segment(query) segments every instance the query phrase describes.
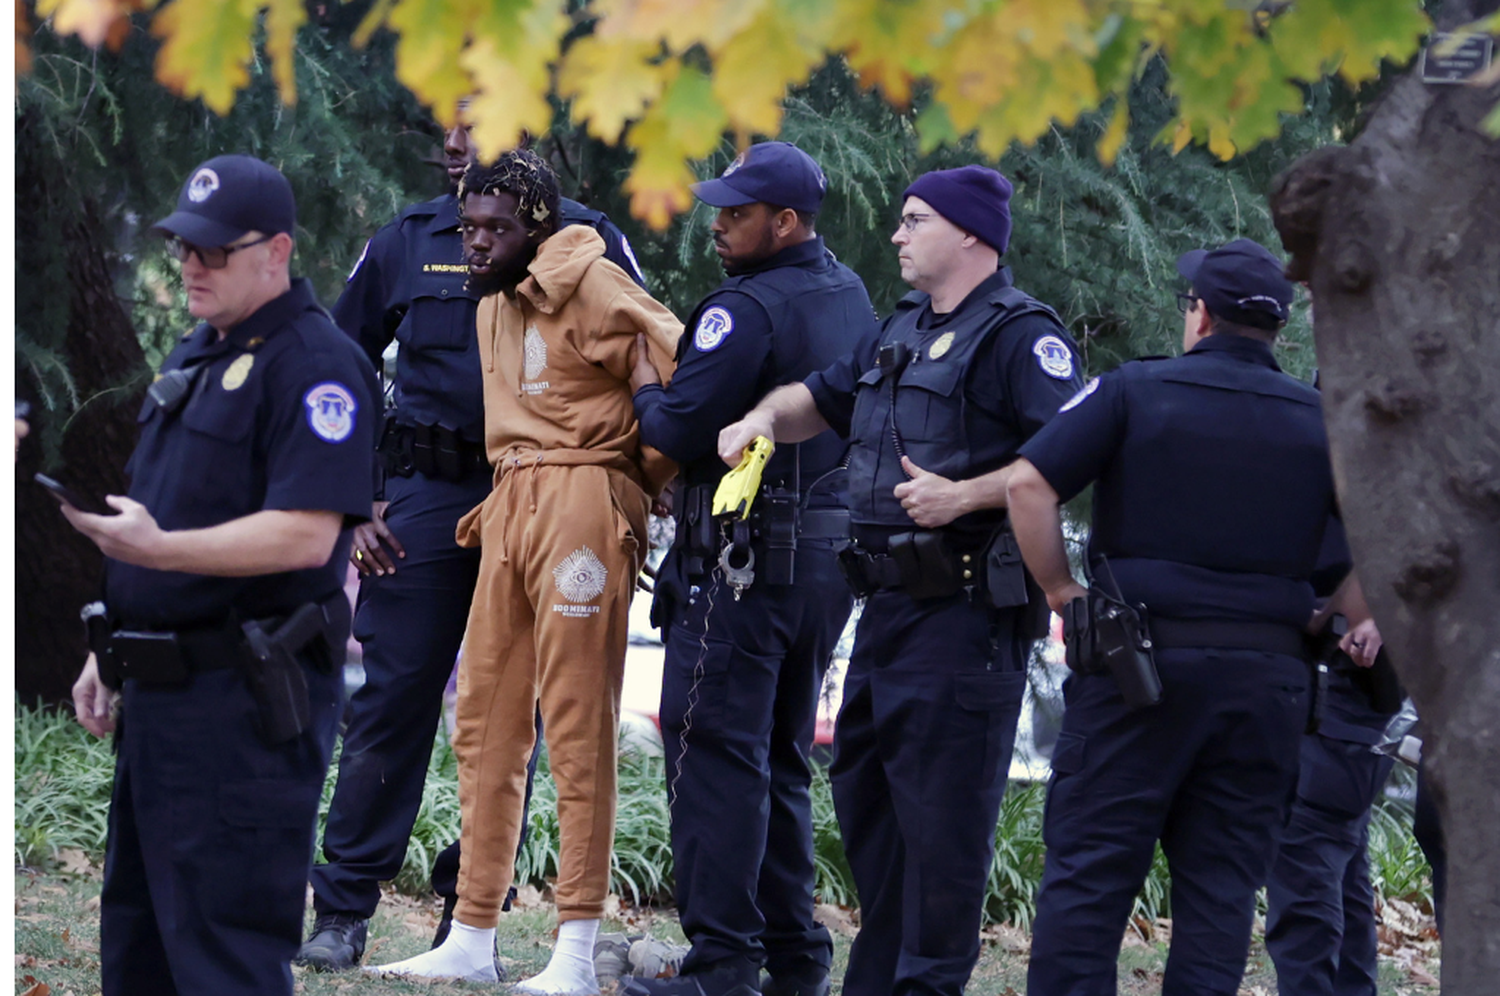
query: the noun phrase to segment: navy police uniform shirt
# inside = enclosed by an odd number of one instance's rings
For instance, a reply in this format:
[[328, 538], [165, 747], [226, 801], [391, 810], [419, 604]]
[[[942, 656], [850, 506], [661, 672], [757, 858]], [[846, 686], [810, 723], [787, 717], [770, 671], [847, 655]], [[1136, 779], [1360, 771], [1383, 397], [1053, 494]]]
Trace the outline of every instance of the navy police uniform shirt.
[[[881, 344], [899, 341], [907, 344], [909, 358], [896, 386], [896, 421], [909, 457], [920, 468], [956, 480], [968, 480], [1009, 464], [1023, 442], [1039, 431], [1082, 386], [1081, 367], [1070, 337], [1053, 310], [1013, 288], [1010, 269], [1004, 266], [970, 292], [952, 313], [934, 314], [928, 295], [915, 291], [904, 298], [876, 336], [864, 341], [853, 353], [805, 380], [820, 413], [833, 429], [852, 441], [855, 462], [862, 446], [875, 466], [872, 488], [861, 488], [855, 463], [851, 462], [850, 504], [853, 523], [882, 530], [911, 529], [913, 523], [892, 494], [894, 487], [906, 478], [894, 447], [887, 390], [876, 362]], [[971, 513], [955, 521], [953, 529], [988, 530], [1001, 512]]]
[[[463, 254], [457, 195], [449, 194], [408, 208], [369, 240], [332, 312], [336, 324], [359, 343], [377, 370], [393, 337], [401, 343], [395, 380], [396, 419], [403, 425], [442, 425], [474, 443], [483, 443], [483, 393], [475, 325], [478, 297], [464, 287], [469, 273]], [[560, 202], [561, 225], [587, 224], [605, 239], [606, 256], [644, 287], [644, 281], [625, 236], [602, 214], [564, 197]]]
[[[331, 322], [305, 279], [297, 279], [289, 291], [261, 307], [220, 340], [218, 331], [204, 323], [188, 334], [163, 364], [163, 370], [197, 369], [191, 393], [177, 410], [169, 414], [148, 398], [140, 414], [141, 438], [126, 468], [131, 481], [128, 495], [145, 506], [163, 530], [199, 529], [218, 525], [264, 510], [332, 511], [344, 514], [346, 526], [368, 519], [379, 394], [372, 367], [356, 348]], [[127, 629], [168, 630], [223, 623], [232, 611], [244, 619], [287, 613], [305, 602], [322, 600], [342, 591], [350, 536], [346, 527], [330, 560], [320, 568], [251, 577], [214, 577], [159, 571], [111, 560], [106, 565], [106, 601], [115, 620]]]
[[[834, 259], [820, 236], [784, 249], [754, 266], [732, 271], [723, 284], [698, 305], [679, 344], [677, 366], [669, 388], [646, 384], [635, 394], [634, 403], [643, 439], [680, 464], [686, 485], [716, 484], [728, 469], [717, 455], [718, 430], [742, 417], [761, 398], [780, 385], [797, 380], [874, 337], [876, 326], [874, 310], [859, 276]], [[841, 459], [845, 446], [830, 435], [825, 446], [821, 436], [800, 445], [804, 489]], [[777, 449], [762, 479], [769, 483], [789, 476], [794, 447], [788, 446]], [[783, 317], [778, 328], [762, 299], [770, 300]]]
[[1064, 502], [1095, 480], [1090, 558], [1104, 556], [1127, 601], [1144, 603], [1153, 615], [1167, 618], [1237, 620], [1304, 626], [1314, 610], [1313, 577], [1329, 517], [1336, 514], [1331, 467], [1318, 394], [1312, 387], [1281, 372], [1267, 343], [1237, 335], [1216, 333], [1179, 358], [1134, 361], [1092, 381], [1019, 453], [1036, 467]]

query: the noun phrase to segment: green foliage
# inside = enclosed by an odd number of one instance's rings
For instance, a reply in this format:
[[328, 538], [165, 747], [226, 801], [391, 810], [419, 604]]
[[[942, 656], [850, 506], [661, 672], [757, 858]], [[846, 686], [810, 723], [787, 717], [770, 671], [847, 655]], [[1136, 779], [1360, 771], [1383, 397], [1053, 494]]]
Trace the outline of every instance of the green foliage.
[[64, 849], [78, 849], [101, 857], [106, 835], [106, 823], [113, 782], [113, 761], [109, 741], [96, 739], [85, 731], [67, 711], [30, 707], [18, 702], [15, 709], [15, 791], [14, 838], [15, 860], [18, 866], [32, 866], [54, 858]]

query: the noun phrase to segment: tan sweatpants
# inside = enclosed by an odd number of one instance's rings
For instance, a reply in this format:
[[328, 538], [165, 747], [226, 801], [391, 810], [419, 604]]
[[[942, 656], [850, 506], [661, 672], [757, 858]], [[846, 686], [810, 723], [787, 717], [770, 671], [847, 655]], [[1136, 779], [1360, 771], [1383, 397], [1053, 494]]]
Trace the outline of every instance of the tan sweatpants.
[[459, 545], [482, 547], [480, 572], [473, 598], [458, 681], [455, 738], [462, 823], [456, 920], [477, 928], [494, 927], [512, 878], [523, 810], [527, 763], [535, 740], [534, 709], [540, 708], [551, 771], [557, 787], [560, 835], [559, 872], [554, 891], [560, 921], [601, 918], [606, 898], [615, 818], [617, 736], [629, 605], [644, 548], [649, 498], [629, 477], [600, 466], [538, 466], [509, 469], [485, 503], [459, 521]]

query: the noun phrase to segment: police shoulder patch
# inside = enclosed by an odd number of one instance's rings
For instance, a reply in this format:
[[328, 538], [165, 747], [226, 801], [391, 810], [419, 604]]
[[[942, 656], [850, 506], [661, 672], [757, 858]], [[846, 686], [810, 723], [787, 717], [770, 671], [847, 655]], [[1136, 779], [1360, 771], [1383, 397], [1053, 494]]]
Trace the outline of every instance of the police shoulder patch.
[[318, 437], [330, 443], [341, 443], [351, 435], [354, 428], [358, 404], [351, 391], [340, 383], [330, 381], [317, 384], [308, 391], [304, 398], [309, 426]]
[[727, 309], [719, 306], [714, 306], [707, 309], [702, 313], [694, 333], [694, 345], [701, 352], [708, 352], [717, 348], [734, 329], [733, 317]]
[[1044, 335], [1034, 343], [1032, 350], [1042, 371], [1055, 379], [1068, 380], [1074, 376], [1074, 364], [1071, 349], [1056, 335]]
[[1094, 377], [1079, 391], [1070, 399], [1060, 407], [1059, 413], [1068, 411], [1078, 406], [1090, 395], [1096, 391], [1100, 382], [1099, 377]]

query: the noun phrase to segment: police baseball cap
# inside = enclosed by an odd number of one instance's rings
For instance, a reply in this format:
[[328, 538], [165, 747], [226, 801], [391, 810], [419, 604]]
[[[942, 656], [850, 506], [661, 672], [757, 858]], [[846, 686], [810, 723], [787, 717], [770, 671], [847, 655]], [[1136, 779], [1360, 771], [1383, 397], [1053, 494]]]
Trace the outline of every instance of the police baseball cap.
[[1283, 274], [1283, 264], [1267, 249], [1251, 239], [1239, 239], [1215, 250], [1193, 250], [1178, 258], [1177, 269], [1191, 284], [1195, 295], [1203, 300], [1210, 314], [1240, 324], [1271, 331], [1281, 328], [1288, 320], [1294, 293], [1294, 286]]
[[730, 207], [758, 202], [810, 213], [818, 211], [827, 188], [827, 181], [820, 167], [809, 155], [790, 143], [775, 141], [753, 145], [733, 161], [718, 178], [692, 185], [693, 192], [700, 200], [714, 207]]
[[227, 246], [253, 230], [268, 236], [280, 233], [294, 234], [296, 220], [295, 200], [289, 182], [278, 169], [254, 157], [242, 155], [226, 155], [210, 159], [195, 169], [181, 191], [174, 212], [154, 225], [154, 230], [177, 236], [186, 242], [205, 247]]

